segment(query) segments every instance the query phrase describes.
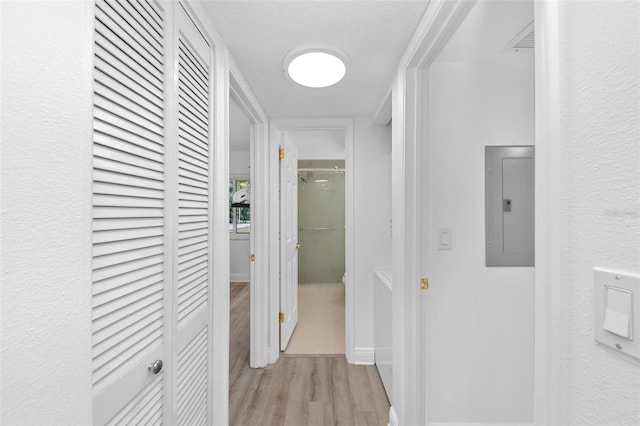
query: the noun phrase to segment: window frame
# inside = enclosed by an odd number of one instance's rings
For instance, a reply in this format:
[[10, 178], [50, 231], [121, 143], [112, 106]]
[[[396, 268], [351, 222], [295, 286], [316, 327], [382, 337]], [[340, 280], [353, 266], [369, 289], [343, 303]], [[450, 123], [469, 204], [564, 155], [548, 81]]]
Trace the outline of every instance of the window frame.
[[[228, 227], [228, 231], [230, 240], [249, 240], [251, 233], [251, 225], [252, 221], [250, 216], [249, 225], [249, 232], [245, 233], [239, 233], [237, 230], [238, 223], [237, 222], [237, 216], [238, 218], [237, 210], [240, 207], [231, 207], [231, 199], [229, 202], [230, 215], [233, 210], [233, 229], [229, 229], [230, 221]], [[240, 174], [236, 175], [229, 175], [229, 183], [233, 182], [233, 193], [235, 193], [237, 185], [237, 181], [249, 181], [249, 187], [251, 187], [251, 183], [250, 176], [246, 174]]]

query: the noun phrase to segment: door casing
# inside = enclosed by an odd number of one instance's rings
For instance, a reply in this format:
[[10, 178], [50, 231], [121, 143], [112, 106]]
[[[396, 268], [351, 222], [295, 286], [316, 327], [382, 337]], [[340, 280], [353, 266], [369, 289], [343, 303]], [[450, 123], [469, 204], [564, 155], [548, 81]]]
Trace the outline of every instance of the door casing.
[[428, 407], [425, 403], [428, 392], [426, 378], [428, 330], [424, 322], [429, 293], [420, 290], [420, 277], [428, 277], [427, 271], [422, 271], [422, 222], [424, 207], [425, 174], [421, 168], [426, 154], [424, 139], [426, 121], [422, 101], [427, 89], [423, 83], [423, 75], [457, 29], [474, 5], [475, 1], [456, 0], [430, 3], [425, 13], [399, 62], [398, 71], [389, 93], [381, 103], [374, 121], [380, 123], [386, 123], [392, 120], [392, 215], [393, 229], [392, 239], [393, 299], [392, 303], [393, 321], [393, 404], [390, 410], [390, 424], [428, 424]]
[[[260, 341], [267, 342], [268, 363], [275, 363], [279, 358], [279, 284], [279, 222], [280, 218], [278, 193], [279, 189], [279, 166], [278, 149], [283, 132], [322, 130], [343, 130], [345, 139], [345, 198], [346, 230], [345, 234], [346, 256], [345, 322], [346, 332], [346, 357], [348, 362], [357, 363], [354, 344], [355, 320], [355, 300], [354, 281], [355, 275], [354, 250], [355, 244], [354, 233], [355, 211], [353, 166], [354, 162], [354, 127], [353, 120], [340, 118], [322, 118], [320, 119], [293, 119], [271, 120], [269, 134], [269, 149], [264, 154], [269, 165], [264, 174], [257, 175], [256, 179], [269, 183], [269, 220], [268, 224], [269, 244], [269, 267], [268, 306], [261, 312], [262, 316], [252, 318], [252, 327], [255, 322], [261, 322], [268, 325], [268, 332], [266, 336], [260, 336]], [[265, 157], [258, 155], [256, 161], [264, 161]], [[257, 350], [265, 350], [264, 346]]]
[[[229, 89], [241, 108], [247, 115], [251, 121], [250, 136], [250, 170], [251, 192], [251, 217], [250, 252], [255, 255], [254, 261], [250, 262], [250, 366], [254, 368], [265, 367], [268, 363], [268, 346], [265, 339], [268, 334], [268, 323], [260, 319], [266, 316], [265, 310], [268, 310], [269, 256], [269, 235], [267, 231], [269, 222], [268, 174], [265, 179], [265, 173], [268, 169], [268, 157], [266, 153], [268, 149], [268, 118], [249, 87], [234, 61], [230, 60], [229, 65]], [[228, 149], [226, 153], [228, 159]]]

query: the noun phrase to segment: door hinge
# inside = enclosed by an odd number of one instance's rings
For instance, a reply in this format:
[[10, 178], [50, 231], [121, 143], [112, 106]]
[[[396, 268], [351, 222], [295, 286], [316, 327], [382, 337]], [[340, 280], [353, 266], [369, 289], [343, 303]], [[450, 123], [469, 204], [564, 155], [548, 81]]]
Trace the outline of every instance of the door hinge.
[[279, 150], [279, 160], [283, 160], [285, 157], [285, 151], [283, 147], [280, 147]]
[[249, 260], [252, 262], [255, 261], [255, 254], [250, 254], [249, 256]]
[[280, 323], [284, 323], [285, 319], [285, 317], [284, 313], [280, 312], [279, 315], [279, 321]]
[[429, 283], [428, 278], [421, 278], [420, 281], [420, 289], [423, 290], [428, 290], [429, 288]]

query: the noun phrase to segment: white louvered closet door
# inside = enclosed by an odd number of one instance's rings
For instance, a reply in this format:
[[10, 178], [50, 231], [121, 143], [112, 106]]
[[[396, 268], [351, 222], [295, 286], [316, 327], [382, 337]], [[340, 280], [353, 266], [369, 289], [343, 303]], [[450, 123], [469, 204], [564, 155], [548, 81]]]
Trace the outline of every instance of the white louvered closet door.
[[166, 191], [165, 166], [165, 9], [155, 0], [114, 1], [97, 0], [95, 10], [94, 74], [93, 190], [92, 317], [94, 424], [153, 424], [162, 422], [165, 379], [163, 370], [155, 374], [147, 367], [164, 357], [166, 348], [165, 323], [165, 289], [166, 275], [165, 242]]
[[211, 331], [209, 327], [211, 312], [210, 296], [212, 292], [212, 246], [211, 199], [212, 183], [210, 142], [212, 133], [211, 80], [211, 48], [180, 4], [175, 9], [174, 53], [177, 66], [176, 109], [177, 141], [173, 148], [177, 159], [177, 212], [174, 238], [176, 242], [173, 289], [174, 299], [173, 319], [175, 340], [174, 344], [176, 408], [178, 425], [205, 425], [210, 423], [211, 388], [210, 347]]
[[[210, 329], [212, 281], [211, 246], [211, 143], [212, 127], [211, 48], [178, 2], [159, 2], [155, 0], [96, 0], [95, 19], [93, 235], [92, 307], [94, 424], [162, 424], [196, 425], [210, 423], [211, 403]], [[159, 359], [163, 361], [163, 368], [153, 371]]]

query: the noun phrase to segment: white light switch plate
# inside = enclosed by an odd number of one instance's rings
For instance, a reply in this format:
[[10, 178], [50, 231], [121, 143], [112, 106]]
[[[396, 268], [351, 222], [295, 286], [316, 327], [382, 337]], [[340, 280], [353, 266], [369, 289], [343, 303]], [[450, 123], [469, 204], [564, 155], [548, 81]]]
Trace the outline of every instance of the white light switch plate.
[[602, 268], [594, 268], [594, 337], [596, 341], [634, 357], [640, 359], [640, 274], [634, 274]]
[[438, 250], [452, 250], [452, 233], [451, 229], [447, 228], [438, 229], [438, 243], [437, 241]]

